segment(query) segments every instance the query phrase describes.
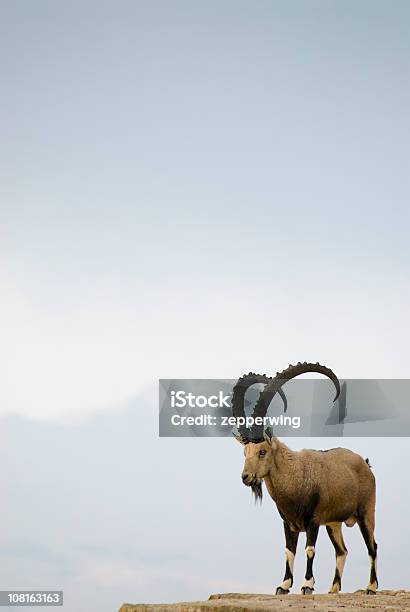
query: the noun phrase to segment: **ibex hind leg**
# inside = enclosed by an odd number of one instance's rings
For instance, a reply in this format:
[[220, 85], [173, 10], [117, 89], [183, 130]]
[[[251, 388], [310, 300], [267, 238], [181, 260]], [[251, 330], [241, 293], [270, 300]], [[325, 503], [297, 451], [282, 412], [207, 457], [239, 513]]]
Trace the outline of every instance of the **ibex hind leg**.
[[370, 562], [370, 578], [369, 583], [366, 588], [366, 594], [376, 594], [378, 586], [377, 571], [377, 545], [374, 536], [374, 513], [358, 518], [358, 523], [367, 548]]
[[336, 567], [333, 582], [328, 593], [338, 593], [341, 589], [341, 582], [345, 563], [347, 554], [347, 548], [346, 548], [342, 533], [342, 527], [341, 523], [333, 523], [326, 526], [327, 532], [332, 543], [335, 549], [336, 559]]

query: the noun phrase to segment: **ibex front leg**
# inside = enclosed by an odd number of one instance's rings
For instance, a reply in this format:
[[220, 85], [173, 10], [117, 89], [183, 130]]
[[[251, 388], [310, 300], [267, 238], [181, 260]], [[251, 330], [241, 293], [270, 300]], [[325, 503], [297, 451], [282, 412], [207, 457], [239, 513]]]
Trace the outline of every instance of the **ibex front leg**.
[[294, 561], [296, 552], [299, 533], [291, 530], [287, 522], [284, 520], [284, 525], [286, 548], [285, 547], [286, 565], [284, 579], [282, 583], [276, 588], [276, 594], [279, 595], [288, 594], [293, 584], [293, 573]]
[[301, 589], [303, 595], [310, 594], [314, 591], [314, 585], [315, 583], [313, 575], [313, 562], [315, 554], [315, 547], [319, 529], [319, 525], [313, 522], [310, 522], [306, 529], [307, 536], [306, 541], [306, 570], [305, 579]]

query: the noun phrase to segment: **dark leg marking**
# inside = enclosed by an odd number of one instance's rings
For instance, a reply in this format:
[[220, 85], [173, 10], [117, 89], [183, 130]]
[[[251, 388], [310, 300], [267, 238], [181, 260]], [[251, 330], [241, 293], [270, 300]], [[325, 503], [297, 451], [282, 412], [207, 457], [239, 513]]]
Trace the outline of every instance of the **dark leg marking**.
[[307, 559], [306, 566], [306, 570], [305, 579], [301, 590], [303, 594], [311, 594], [314, 590], [314, 585], [315, 583], [313, 575], [313, 562], [315, 554], [315, 546], [318, 534], [319, 529], [319, 525], [311, 521], [307, 526], [306, 531], [307, 535], [306, 540], [306, 548], [305, 550]]
[[377, 544], [374, 538], [374, 520], [365, 517], [358, 520], [359, 526], [368, 551], [370, 563], [370, 581], [366, 588], [366, 594], [375, 594], [378, 588], [377, 569]]
[[347, 550], [342, 535], [341, 524], [326, 525], [327, 532], [332, 543], [335, 549], [336, 559], [336, 566], [335, 573], [332, 585], [329, 591], [331, 593], [338, 593], [341, 588], [341, 579], [347, 554]]
[[293, 584], [293, 568], [299, 534], [299, 532], [292, 531], [286, 521], [284, 521], [284, 526], [286, 547], [285, 551], [286, 559], [285, 575], [282, 583], [276, 588], [276, 594], [279, 595], [288, 594]]

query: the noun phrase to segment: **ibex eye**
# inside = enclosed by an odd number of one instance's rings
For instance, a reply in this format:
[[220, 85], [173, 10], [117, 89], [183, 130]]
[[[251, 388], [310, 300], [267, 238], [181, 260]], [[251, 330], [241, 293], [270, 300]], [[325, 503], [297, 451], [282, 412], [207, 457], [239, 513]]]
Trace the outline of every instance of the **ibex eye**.
[[260, 450], [259, 452], [259, 456], [263, 456], [266, 455], [266, 450], [262, 449], [264, 450]]

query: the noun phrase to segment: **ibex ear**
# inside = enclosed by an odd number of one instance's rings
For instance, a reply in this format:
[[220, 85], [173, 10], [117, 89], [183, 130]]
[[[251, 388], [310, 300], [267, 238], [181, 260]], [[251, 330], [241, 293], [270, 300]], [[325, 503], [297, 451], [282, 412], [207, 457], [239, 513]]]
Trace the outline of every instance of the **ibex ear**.
[[275, 440], [274, 436], [273, 438], [273, 433], [271, 428], [267, 428], [264, 432], [264, 439], [267, 444], [268, 444], [275, 450], [277, 447]]
[[237, 441], [243, 445], [246, 445], [248, 442], [248, 440], [244, 438], [240, 434], [238, 435], [233, 432], [232, 433], [232, 434]]
[[272, 430], [269, 428], [268, 428], [264, 430], [264, 438], [265, 442], [267, 442], [270, 446], [272, 439]]

